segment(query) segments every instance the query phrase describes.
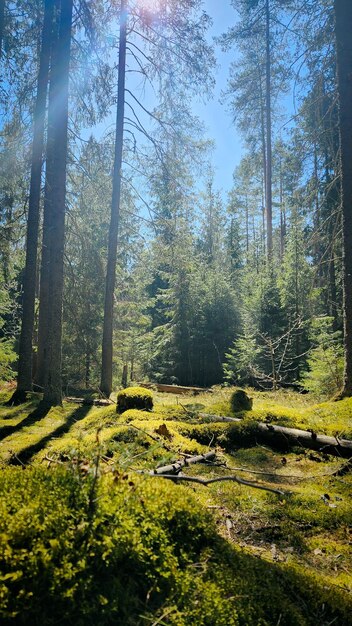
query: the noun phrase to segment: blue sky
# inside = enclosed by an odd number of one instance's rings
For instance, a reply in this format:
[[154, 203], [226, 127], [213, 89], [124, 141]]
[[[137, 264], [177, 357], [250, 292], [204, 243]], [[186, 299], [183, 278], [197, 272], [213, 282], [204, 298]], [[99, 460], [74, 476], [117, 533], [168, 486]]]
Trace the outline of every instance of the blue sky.
[[[236, 18], [236, 13], [228, 0], [204, 0], [203, 8], [214, 21], [208, 35], [209, 42], [215, 46], [215, 53], [218, 64], [215, 73], [216, 82], [214, 92], [210, 100], [204, 103], [203, 100], [193, 100], [193, 112], [205, 124], [205, 139], [213, 139], [215, 146], [212, 155], [212, 165], [214, 169], [215, 186], [220, 192], [225, 201], [232, 186], [233, 180], [233, 172], [241, 157], [241, 141], [230, 116], [226, 111], [226, 106], [219, 103], [222, 90], [226, 89], [227, 80], [229, 75], [229, 66], [234, 57], [235, 51], [223, 53], [218, 45], [214, 44], [213, 38], [225, 32], [229, 26], [233, 25]], [[104, 134], [108, 127], [114, 127], [116, 111], [113, 109], [107, 119], [96, 126], [95, 131], [96, 136]], [[144, 93], [144, 104], [149, 108], [154, 107], [154, 97], [147, 85]], [[140, 78], [134, 79], [130, 73], [127, 79], [127, 87], [139, 90]], [[118, 23], [116, 23], [116, 33], [112, 33], [115, 39], [118, 35]], [[88, 135], [92, 130], [87, 130]]]
[[[234, 51], [224, 54], [217, 45], [215, 49], [218, 65], [215, 75], [216, 84], [213, 96], [210, 101], [205, 104], [194, 102], [194, 113], [205, 122], [207, 130], [207, 136], [215, 141], [215, 148], [213, 156], [213, 164], [215, 171], [215, 182], [217, 187], [222, 189], [224, 198], [231, 188], [233, 172], [241, 157], [241, 140], [231, 120], [230, 116], [226, 111], [226, 106], [219, 104], [221, 91], [225, 89], [229, 73], [229, 66], [234, 57]], [[236, 18], [236, 12], [230, 4], [230, 0], [205, 0], [204, 7], [207, 13], [212, 17], [213, 25], [209, 37], [217, 36], [226, 31], [229, 26], [233, 25]]]

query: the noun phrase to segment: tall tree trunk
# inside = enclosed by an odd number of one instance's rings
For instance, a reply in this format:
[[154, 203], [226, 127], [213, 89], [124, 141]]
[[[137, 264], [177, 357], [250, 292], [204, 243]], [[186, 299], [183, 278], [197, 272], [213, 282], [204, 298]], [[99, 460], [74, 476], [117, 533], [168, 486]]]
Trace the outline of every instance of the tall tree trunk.
[[36, 276], [37, 272], [37, 256], [40, 204], [41, 180], [46, 106], [53, 16], [53, 0], [45, 0], [41, 50], [40, 55], [37, 94], [34, 115], [34, 121], [29, 202], [28, 211], [26, 258], [23, 287], [23, 301], [22, 322], [19, 346], [19, 356], [17, 386], [13, 399], [19, 401], [25, 398], [25, 392], [32, 388], [32, 348], [35, 305]]
[[50, 233], [53, 227], [52, 222], [52, 190], [54, 185], [56, 165], [55, 130], [56, 118], [55, 97], [56, 90], [54, 77], [55, 71], [55, 55], [57, 55], [60, 5], [60, 0], [54, 0], [54, 17], [52, 29], [51, 57], [52, 61], [51, 66], [51, 73], [49, 87], [49, 97], [46, 150], [46, 162], [44, 204], [43, 227], [41, 254], [40, 281], [39, 294], [39, 314], [37, 359], [35, 376], [34, 381], [36, 386], [43, 390], [45, 383], [47, 348], [48, 318], [49, 296], [49, 269], [50, 247]]
[[351, 0], [334, 0], [336, 41], [337, 47], [337, 67], [339, 102], [339, 121], [341, 156], [342, 211], [343, 235], [343, 287], [344, 299], [343, 303], [345, 360], [344, 384], [341, 396], [352, 396], [352, 114], [351, 110], [352, 96], [352, 4]]
[[319, 198], [319, 183], [320, 185], [318, 170], [318, 163], [317, 144], [315, 140], [314, 145], [314, 182], [315, 186], [314, 195], [314, 221], [315, 225], [314, 230], [315, 235], [314, 246], [314, 263], [317, 267], [317, 284], [318, 288], [321, 288], [323, 276], [323, 272], [321, 260], [321, 213]]
[[53, 99], [49, 103], [53, 113], [52, 118], [54, 125], [53, 131], [55, 154], [54, 164], [55, 168], [51, 189], [49, 189], [52, 221], [49, 236], [49, 289], [46, 376], [43, 401], [45, 405], [52, 406], [62, 404], [62, 385], [61, 362], [63, 275], [65, 224], [66, 174], [67, 148], [68, 107], [68, 94], [72, 17], [72, 0], [61, 0], [59, 35], [53, 60], [53, 64], [51, 77], [52, 85], [51, 95]]
[[[261, 140], [262, 165], [263, 169], [264, 191], [265, 198], [266, 197], [267, 177], [267, 153], [266, 136], [265, 113], [266, 107], [266, 103], [263, 91], [262, 78], [262, 70], [260, 65], [258, 65], [258, 83], [259, 87], [260, 107]], [[266, 205], [266, 199], [264, 203]]]
[[267, 253], [268, 263], [271, 263], [273, 247], [272, 234], [272, 133], [271, 110], [271, 61], [270, 38], [270, 13], [269, 0], [266, 0], [266, 178], [265, 183], [266, 191], [265, 195], [266, 205], [266, 220], [267, 242]]
[[121, 0], [119, 54], [118, 83], [117, 112], [116, 124], [115, 147], [112, 199], [111, 206], [111, 218], [109, 231], [108, 254], [104, 311], [104, 319], [102, 349], [102, 365], [100, 391], [108, 397], [112, 389], [113, 332], [113, 313], [114, 291], [116, 275], [117, 246], [119, 223], [121, 184], [121, 175], [123, 140], [124, 105], [125, 91], [126, 38], [127, 30], [127, 19], [126, 0]]

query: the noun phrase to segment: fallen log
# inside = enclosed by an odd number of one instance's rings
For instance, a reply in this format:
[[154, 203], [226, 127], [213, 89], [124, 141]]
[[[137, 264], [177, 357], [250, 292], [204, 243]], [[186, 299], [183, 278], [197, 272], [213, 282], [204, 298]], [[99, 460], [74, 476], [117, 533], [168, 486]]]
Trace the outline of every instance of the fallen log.
[[112, 400], [102, 398], [98, 399], [87, 398], [71, 397], [65, 397], [66, 402], [78, 404], [86, 406], [108, 406], [112, 404], [114, 404]]
[[212, 390], [209, 388], [193, 387], [173, 385], [162, 384], [156, 383], [138, 383], [138, 386], [150, 389], [155, 389], [159, 392], [166, 393], [172, 393], [177, 395], [181, 395], [191, 393], [194, 395], [197, 395], [201, 393], [212, 393]]
[[215, 453], [216, 452], [213, 451], [200, 455], [186, 458], [175, 462], [175, 463], [160, 467], [155, 469], [150, 472], [153, 475], [162, 475], [164, 474], [171, 475], [169, 474], [176, 475], [180, 472], [183, 467], [188, 466], [193, 464], [211, 460], [215, 458]]
[[[297, 445], [328, 454], [345, 458], [352, 458], [352, 441], [335, 437], [315, 433], [314, 431], [310, 431], [287, 427], [261, 422], [256, 422], [254, 427], [253, 432], [257, 440], [279, 448]], [[235, 423], [244, 422], [239, 418], [235, 418], [227, 416], [219, 416], [201, 413], [198, 415], [212, 421]]]

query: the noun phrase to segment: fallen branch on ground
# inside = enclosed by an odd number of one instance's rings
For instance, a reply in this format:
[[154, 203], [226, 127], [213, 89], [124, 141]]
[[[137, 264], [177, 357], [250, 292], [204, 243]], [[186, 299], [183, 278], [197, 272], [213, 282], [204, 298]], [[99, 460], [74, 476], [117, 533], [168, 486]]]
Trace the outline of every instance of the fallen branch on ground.
[[149, 475], [156, 477], [159, 477], [176, 481], [191, 482], [207, 486], [212, 483], [228, 481], [235, 482], [242, 485], [248, 486], [254, 488], [263, 490], [283, 496], [288, 494], [290, 492], [286, 492], [253, 482], [242, 479], [237, 476], [229, 476], [219, 477], [208, 479], [203, 479], [191, 476], [186, 476], [182, 474], [157, 474], [151, 471]]
[[191, 465], [196, 463], [209, 461], [215, 458], [215, 452], [213, 451], [204, 454], [186, 458], [171, 464], [157, 468], [150, 473], [156, 475], [170, 475], [168, 474], [176, 475], [180, 472], [183, 467]]
[[197, 395], [203, 393], [212, 393], [211, 388], [193, 387], [175, 385], [171, 385], [156, 383], [138, 383], [139, 386], [146, 388], [155, 389], [159, 392], [166, 393], [181, 394], [179, 395], [186, 394], [190, 394]]
[[78, 404], [85, 406], [109, 406], [116, 403], [110, 400], [102, 398], [98, 399], [87, 398], [71, 397], [65, 397], [64, 399], [66, 402]]

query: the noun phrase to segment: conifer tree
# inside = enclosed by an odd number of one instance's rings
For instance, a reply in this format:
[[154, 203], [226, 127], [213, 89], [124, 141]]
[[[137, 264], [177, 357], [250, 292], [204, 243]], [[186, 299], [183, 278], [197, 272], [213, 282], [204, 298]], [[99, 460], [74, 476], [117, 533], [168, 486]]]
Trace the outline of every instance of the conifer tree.
[[352, 390], [352, 116], [351, 112], [352, 92], [352, 42], [351, 38], [352, 26], [352, 4], [347, 0], [334, 0], [336, 27], [337, 65], [339, 104], [339, 122], [341, 153], [341, 180], [343, 227], [343, 279], [344, 301], [343, 305], [344, 323], [345, 365], [344, 382], [341, 396], [352, 396]]
[[35, 308], [35, 297], [37, 266], [37, 258], [39, 223], [42, 165], [46, 104], [50, 55], [52, 44], [52, 28], [54, 4], [54, 0], [45, 0], [44, 7], [44, 16], [38, 78], [37, 93], [34, 114], [31, 165], [30, 190], [29, 196], [26, 247], [26, 259], [24, 272], [23, 289], [22, 322], [19, 346], [17, 389], [11, 400], [12, 404], [25, 400], [27, 391], [32, 388], [32, 346]]
[[49, 121], [53, 153], [52, 170], [47, 173], [47, 211], [49, 212], [48, 231], [49, 256], [48, 261], [48, 284], [49, 288], [47, 308], [45, 312], [47, 319], [46, 350], [45, 367], [46, 365], [43, 403], [47, 406], [58, 405], [62, 403], [62, 311], [63, 286], [63, 269], [65, 230], [66, 174], [67, 152], [68, 106], [68, 92], [72, 18], [72, 0], [61, 0], [58, 38], [54, 45], [50, 78], [49, 105]]

